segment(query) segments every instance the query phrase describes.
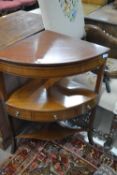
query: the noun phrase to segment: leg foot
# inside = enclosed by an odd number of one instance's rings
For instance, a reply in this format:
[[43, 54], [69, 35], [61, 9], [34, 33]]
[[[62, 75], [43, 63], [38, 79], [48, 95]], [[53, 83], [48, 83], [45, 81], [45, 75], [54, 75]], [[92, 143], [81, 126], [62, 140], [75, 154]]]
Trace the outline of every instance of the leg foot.
[[12, 138], [11, 153], [12, 154], [14, 154], [16, 152], [17, 148], [17, 142], [16, 138]]
[[96, 111], [96, 107], [92, 109], [90, 114], [89, 117], [88, 131], [88, 139], [90, 144], [93, 145], [94, 144], [93, 139], [93, 130], [94, 128], [93, 127], [95, 115]]
[[94, 144], [93, 139], [93, 131], [88, 131], [88, 139], [90, 144], [93, 145]]
[[11, 148], [11, 152], [12, 154], [15, 153], [17, 147], [17, 143], [15, 130], [13, 122], [12, 117], [8, 116], [10, 126], [11, 130], [12, 137], [11, 135], [12, 138], [12, 142], [11, 145], [12, 143]]

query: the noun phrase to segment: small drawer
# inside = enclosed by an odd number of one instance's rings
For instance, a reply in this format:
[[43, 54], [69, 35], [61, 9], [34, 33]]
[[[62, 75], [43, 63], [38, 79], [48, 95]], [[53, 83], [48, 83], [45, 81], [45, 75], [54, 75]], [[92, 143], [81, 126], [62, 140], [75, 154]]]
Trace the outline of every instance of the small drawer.
[[7, 107], [8, 114], [14, 117], [25, 120], [31, 120], [31, 112], [29, 111], [24, 110], [12, 107], [7, 106], [9, 107]]

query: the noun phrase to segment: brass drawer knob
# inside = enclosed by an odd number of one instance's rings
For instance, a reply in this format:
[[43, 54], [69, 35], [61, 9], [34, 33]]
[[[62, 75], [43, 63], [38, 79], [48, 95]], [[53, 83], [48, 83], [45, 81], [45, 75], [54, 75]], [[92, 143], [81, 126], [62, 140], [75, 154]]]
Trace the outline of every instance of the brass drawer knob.
[[90, 110], [91, 110], [91, 106], [89, 105], [87, 105], [87, 109]]
[[55, 115], [53, 116], [55, 120], [58, 120], [57, 115]]
[[16, 111], [16, 117], [19, 117], [20, 116], [20, 112], [18, 111]]

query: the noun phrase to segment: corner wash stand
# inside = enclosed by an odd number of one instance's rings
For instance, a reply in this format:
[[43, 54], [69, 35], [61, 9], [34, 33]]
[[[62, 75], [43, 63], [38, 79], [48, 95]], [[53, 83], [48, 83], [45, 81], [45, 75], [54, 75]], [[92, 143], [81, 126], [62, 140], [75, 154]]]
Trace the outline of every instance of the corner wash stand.
[[[78, 131], [85, 130], [88, 132], [88, 137], [91, 144], [93, 142], [92, 138], [93, 122], [94, 119], [96, 106], [98, 102], [105, 64], [109, 49], [101, 46], [84, 41], [65, 36], [57, 33], [45, 30], [45, 31], [39, 33], [29, 37], [10, 46], [0, 52], [0, 96], [0, 100], [6, 110], [5, 111], [9, 117], [12, 130], [13, 152], [16, 148], [16, 138], [27, 138], [47, 140], [61, 139], [79, 130], [76, 130], [64, 127], [59, 124], [59, 120], [60, 121], [68, 120], [86, 113], [90, 111], [88, 120], [87, 127], [78, 129], [80, 130]], [[97, 74], [97, 79], [94, 91], [89, 90], [85, 87], [78, 83], [77, 84], [67, 79], [68, 76], [80, 74], [91, 70], [96, 70]], [[29, 81], [13, 92], [12, 92], [9, 97], [5, 91], [5, 87], [3, 73], [7, 73], [12, 75], [16, 75], [20, 77], [24, 77], [29, 78]], [[21, 133], [17, 136], [14, 131], [14, 126], [12, 120], [14, 117], [19, 119], [28, 121], [35, 122], [43, 123], [39, 130], [34, 131], [29, 133]]]

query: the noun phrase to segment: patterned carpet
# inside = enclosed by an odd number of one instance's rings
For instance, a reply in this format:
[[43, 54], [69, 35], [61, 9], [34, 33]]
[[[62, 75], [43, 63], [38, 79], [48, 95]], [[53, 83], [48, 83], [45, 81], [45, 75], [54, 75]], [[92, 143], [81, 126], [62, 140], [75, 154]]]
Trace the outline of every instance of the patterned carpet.
[[28, 140], [20, 142], [19, 148], [18, 149], [16, 153], [7, 160], [3, 164], [0, 168], [0, 175], [93, 175], [94, 173], [100, 165], [104, 164], [108, 165], [113, 168], [117, 173], [117, 159], [113, 156], [109, 154], [105, 153], [99, 148], [87, 144], [79, 134], [75, 134], [75, 135], [67, 138], [59, 142], [52, 142], [34, 141], [30, 141]]

